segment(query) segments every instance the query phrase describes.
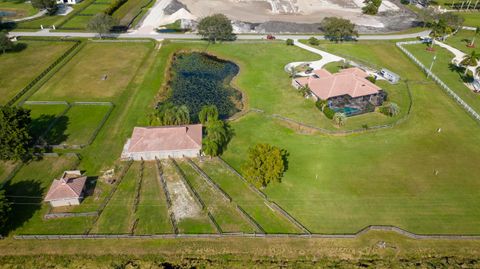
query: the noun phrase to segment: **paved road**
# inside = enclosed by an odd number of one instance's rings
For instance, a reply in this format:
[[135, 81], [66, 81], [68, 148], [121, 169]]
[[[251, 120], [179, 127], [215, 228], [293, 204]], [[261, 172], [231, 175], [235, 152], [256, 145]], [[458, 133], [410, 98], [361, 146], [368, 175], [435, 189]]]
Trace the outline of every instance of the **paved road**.
[[[127, 38], [150, 38], [160, 40], [168, 38], [173, 39], [199, 39], [200, 37], [195, 34], [176, 34], [154, 33], [140, 33], [136, 31], [132, 31], [132, 32], [114, 35], [110, 35], [110, 37]], [[11, 32], [11, 35], [20, 36], [35, 36], [58, 37], [70, 36], [71, 37], [85, 37], [89, 38], [98, 36], [93, 33], [69, 32], [50, 32], [46, 30], [35, 32]], [[406, 34], [380, 35], [362, 35], [357, 39], [362, 40], [396, 40], [414, 38], [428, 35], [429, 31], [418, 32], [420, 33]], [[257, 40], [264, 39], [265, 35], [242, 34], [237, 36], [237, 39], [242, 40]], [[289, 38], [292, 39], [307, 39], [313, 36], [311, 35], [276, 35], [277, 38], [284, 40]], [[314, 36], [319, 39], [324, 39], [324, 36], [320, 35]]]

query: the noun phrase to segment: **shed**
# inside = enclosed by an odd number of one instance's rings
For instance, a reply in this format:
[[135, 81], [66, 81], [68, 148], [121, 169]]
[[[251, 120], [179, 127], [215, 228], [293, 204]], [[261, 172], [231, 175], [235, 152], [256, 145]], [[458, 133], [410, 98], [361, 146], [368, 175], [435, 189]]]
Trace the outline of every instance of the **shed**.
[[387, 69], [383, 68], [380, 72], [381, 76], [383, 77], [387, 80], [393, 84], [399, 83], [400, 77], [398, 74], [394, 73], [391, 71]]

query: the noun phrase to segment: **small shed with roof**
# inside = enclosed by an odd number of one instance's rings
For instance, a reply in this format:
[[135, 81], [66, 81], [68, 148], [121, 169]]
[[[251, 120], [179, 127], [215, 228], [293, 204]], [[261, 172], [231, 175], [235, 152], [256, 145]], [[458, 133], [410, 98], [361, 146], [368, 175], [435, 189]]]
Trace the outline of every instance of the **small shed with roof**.
[[70, 206], [75, 205], [79, 205], [83, 198], [87, 177], [82, 175], [78, 169], [73, 171], [64, 171], [61, 178], [53, 181], [47, 194], [45, 197], [44, 201], [49, 202], [52, 207]]

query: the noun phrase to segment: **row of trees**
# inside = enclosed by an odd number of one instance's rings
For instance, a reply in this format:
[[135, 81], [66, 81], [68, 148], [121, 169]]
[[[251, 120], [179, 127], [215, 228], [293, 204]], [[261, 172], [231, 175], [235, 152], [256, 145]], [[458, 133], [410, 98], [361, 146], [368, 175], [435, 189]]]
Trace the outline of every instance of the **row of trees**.
[[10, 39], [6, 30], [0, 32], [0, 49], [4, 55], [5, 52], [14, 48], [14, 44], [13, 43]]

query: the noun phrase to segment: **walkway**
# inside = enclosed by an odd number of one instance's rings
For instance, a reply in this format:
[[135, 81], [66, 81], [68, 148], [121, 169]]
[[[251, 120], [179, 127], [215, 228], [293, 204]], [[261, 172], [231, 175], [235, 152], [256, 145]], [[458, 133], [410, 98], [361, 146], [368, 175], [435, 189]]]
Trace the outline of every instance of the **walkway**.
[[29, 20], [33, 19], [38, 18], [45, 15], [47, 12], [47, 10], [44, 10], [40, 11], [34, 15], [27, 17], [11, 20], [14, 22], [20, 22]]
[[[441, 47], [446, 49], [452, 53], [453, 53], [455, 57], [452, 59], [452, 63], [458, 65], [460, 65], [461, 62], [466, 55], [467, 54], [447, 44], [443, 43], [439, 41], [435, 41], [435, 44]], [[476, 68], [480, 66], [480, 64], [477, 64], [477, 66], [472, 66], [466, 67], [475, 74], [475, 72]]]
[[290, 72], [291, 68], [303, 64], [308, 63], [310, 67], [316, 70], [316, 69], [320, 69], [325, 65], [332, 62], [336, 62], [345, 61], [345, 59], [341, 57], [335, 55], [309, 46], [300, 42], [298, 39], [294, 39], [294, 45], [298, 47], [308, 51], [319, 55], [322, 57], [321, 59], [316, 61], [302, 62], [292, 62], [287, 64], [284, 68], [286, 72]]

